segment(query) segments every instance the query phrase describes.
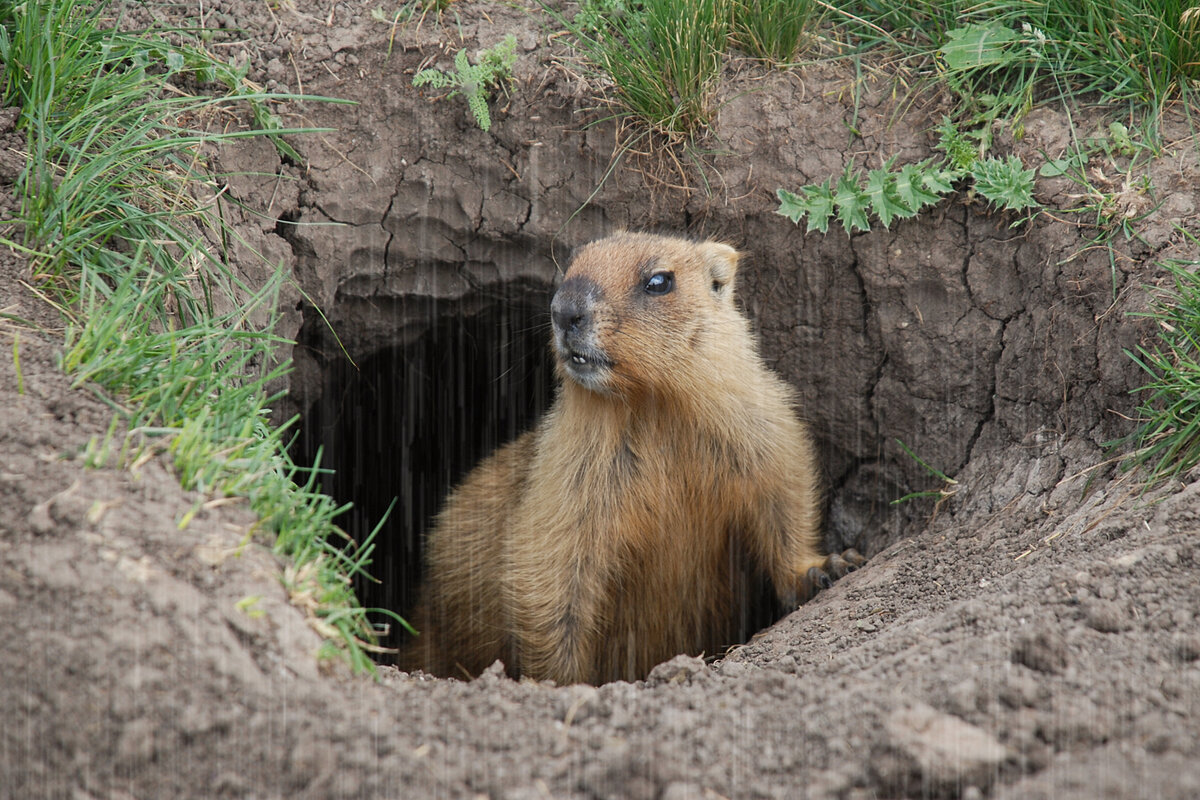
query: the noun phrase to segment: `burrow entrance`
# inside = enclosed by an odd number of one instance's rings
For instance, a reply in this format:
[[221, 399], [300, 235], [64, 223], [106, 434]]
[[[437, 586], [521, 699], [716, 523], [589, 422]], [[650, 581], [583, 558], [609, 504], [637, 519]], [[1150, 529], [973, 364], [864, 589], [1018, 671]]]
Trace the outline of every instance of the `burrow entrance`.
[[[547, 344], [551, 287], [512, 284], [500, 290], [451, 302], [417, 298], [405, 299], [396, 314], [413, 322], [400, 328], [391, 341], [356, 358], [329, 340], [326, 323], [316, 313], [303, 326], [299, 342], [322, 368], [317, 398], [303, 411], [294, 456], [298, 463], [314, 464], [320, 453], [320, 466], [332, 472], [323, 476], [323, 490], [340, 503], [354, 505], [336, 521], [355, 542], [363, 542], [379, 524], [368, 571], [373, 580], [358, 579], [354, 588], [362, 605], [407, 615], [415, 602], [423, 558], [422, 538], [450, 488], [492, 450], [532, 427], [553, 398], [554, 374]], [[388, 647], [401, 643], [404, 634], [393, 625]], [[390, 620], [380, 613], [372, 621], [385, 624]]]
[[[374, 534], [368, 577], [357, 577], [354, 588], [361, 605], [370, 609], [385, 609], [408, 619], [423, 577], [423, 538], [450, 490], [489, 453], [533, 427], [554, 398], [555, 374], [549, 347], [551, 286], [515, 281], [453, 301], [416, 296], [372, 301], [366, 310], [363, 299], [343, 299], [344, 306], [331, 310], [338, 339], [332, 336], [327, 318], [310, 308], [298, 336], [297, 355], [315, 369], [299, 369], [304, 386], [293, 386], [293, 395], [304, 399], [293, 456], [299, 465], [320, 465], [322, 490], [348, 509], [335, 521], [353, 541], [362, 543]], [[765, 583], [745, 610], [743, 641], [780, 618], [784, 612]], [[381, 643], [391, 648], [403, 644], [408, 635], [384, 612], [371, 612], [370, 620], [391, 633]]]
[[[311, 367], [297, 371], [305, 385], [293, 387], [293, 394], [301, 399], [301, 419], [292, 457], [301, 465], [320, 464], [322, 490], [348, 509], [336, 521], [354, 542], [365, 542], [374, 532], [368, 577], [357, 577], [354, 588], [361, 605], [410, 617], [423, 575], [424, 537], [448, 492], [489, 453], [533, 427], [551, 403], [556, 382], [549, 348], [551, 285], [517, 280], [452, 301], [419, 296], [380, 299], [344, 298], [328, 314], [339, 337], [334, 337], [326, 317], [309, 308], [298, 337], [297, 355]], [[785, 612], [764, 583], [745, 609], [743, 641], [780, 618]], [[370, 620], [391, 633], [381, 643], [391, 648], [403, 644], [408, 635], [385, 613], [373, 612]], [[832, 515], [827, 497], [826, 520]]]

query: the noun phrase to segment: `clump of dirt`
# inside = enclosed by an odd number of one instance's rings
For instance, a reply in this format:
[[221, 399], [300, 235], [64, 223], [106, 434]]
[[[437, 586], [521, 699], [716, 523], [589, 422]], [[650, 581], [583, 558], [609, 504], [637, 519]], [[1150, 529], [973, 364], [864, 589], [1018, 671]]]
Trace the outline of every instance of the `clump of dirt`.
[[[707, 191], [665, 188], [646, 161], [609, 166], [617, 131], [604, 117], [537, 6], [463, 3], [394, 32], [361, 3], [284, 6], [220, 0], [205, 6], [214, 48], [250, 63], [249, 78], [279, 88], [358, 100], [358, 106], [288, 103], [289, 122], [336, 128], [294, 141], [309, 163], [285, 164], [268, 145], [229, 146], [218, 155], [248, 243], [289, 267], [303, 292], [285, 300], [297, 346], [288, 409], [302, 412], [308, 444], [330, 444], [345, 478], [330, 488], [371, 508], [397, 494], [404, 510], [384, 533], [395, 577], [382, 601], [402, 605], [425, 514], [479, 454], [536, 418], [548, 391], [538, 315], [570, 247], [622, 226], [722, 238], [747, 252], [739, 292], [773, 365], [798, 388], [821, 451], [829, 489], [828, 544], [869, 552], [870, 563], [717, 664], [680, 656], [638, 683], [563, 687], [504, 679], [499, 667], [468, 683], [381, 670], [382, 681], [317, 668], [318, 638], [279, 588], [277, 560], [245, 536], [248, 514], [182, 491], [157, 459], [135, 472], [84, 466], [86, 443], [108, 430], [109, 409], [56, 371], [57, 322], [21, 284], [26, 267], [10, 253], [0, 263], [0, 309], [36, 324], [0, 323], [6, 351], [15, 339], [21, 360], [1, 359], [0, 602], [8, 620], [0, 643], [1, 785], [12, 795], [144, 796], [533, 797], [1193, 797], [1200, 791], [1200, 661], [1196, 483], [1143, 495], [1109, 463], [1102, 443], [1128, 432], [1139, 373], [1124, 353], [1152, 335], [1143, 311], [1158, 259], [1189, 254], [1180, 229], [1196, 231], [1200, 167], [1189, 135], [1164, 122], [1166, 157], [1145, 168], [1159, 207], [1140, 223], [1141, 239], [1098, 248], [1088, 217], [1067, 214], [1078, 188], [1063, 179], [1039, 180], [1037, 196], [1053, 210], [1024, 222], [961, 196], [891, 230], [809, 237], [774, 213], [774, 191], [837, 174], [846, 164], [927, 157], [938, 104], [897, 104], [885, 80], [862, 82], [836, 65], [777, 73], [741, 61], [728, 66]], [[414, 71], [513, 33], [520, 45], [516, 87], [494, 106], [491, 132], [477, 129], [462, 103], [423, 96], [410, 86]], [[1060, 154], [1069, 133], [1065, 114], [1037, 108], [1013, 148], [1031, 163]], [[910, 490], [943, 488], [895, 443], [896, 438], [958, 481], [943, 504], [890, 502]], [[452, 394], [490, 386], [486, 411], [450, 410]], [[477, 438], [464, 445], [458, 432], [478, 420]]]

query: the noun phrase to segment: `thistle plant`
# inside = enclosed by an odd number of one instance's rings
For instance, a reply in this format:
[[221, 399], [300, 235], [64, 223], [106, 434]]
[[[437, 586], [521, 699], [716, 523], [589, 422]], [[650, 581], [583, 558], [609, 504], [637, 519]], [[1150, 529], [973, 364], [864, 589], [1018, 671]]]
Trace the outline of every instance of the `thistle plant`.
[[1015, 155], [1004, 159], [980, 156], [972, 138], [982, 141], [982, 133], [961, 133], [947, 118], [938, 128], [940, 137], [938, 148], [945, 156], [896, 167], [894, 158], [888, 160], [882, 167], [864, 172], [848, 165], [840, 177], [801, 187], [795, 192], [780, 188], [776, 191], [780, 203], [777, 213], [787, 217], [797, 224], [807, 217], [807, 231], [828, 232], [829, 220], [835, 216], [848, 233], [870, 230], [872, 214], [885, 228], [895, 219], [910, 218], [949, 195], [959, 182], [970, 179], [975, 192], [1002, 209], [1020, 211], [1039, 207], [1033, 198], [1034, 170], [1028, 169]]

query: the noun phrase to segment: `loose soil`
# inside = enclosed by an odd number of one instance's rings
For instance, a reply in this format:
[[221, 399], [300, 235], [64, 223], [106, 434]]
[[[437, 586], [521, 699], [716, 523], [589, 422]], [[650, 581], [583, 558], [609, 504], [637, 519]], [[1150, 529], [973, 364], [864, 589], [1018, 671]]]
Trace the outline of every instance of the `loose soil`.
[[[1200, 796], [1200, 482], [1177, 483], [1144, 495], [1102, 445], [1129, 432], [1141, 375], [1123, 351], [1151, 340], [1147, 287], [1162, 281], [1158, 260], [1196, 257], [1181, 230], [1199, 230], [1200, 166], [1187, 126], [1165, 119], [1163, 156], [1142, 168], [1154, 192], [1140, 195], [1102, 153], [1088, 166], [1089, 181], [1136, 219], [1139, 238], [1102, 247], [1078, 183], [1039, 178], [1037, 198], [1051, 209], [1026, 222], [962, 194], [888, 231], [808, 236], [774, 213], [774, 192], [887, 158], [924, 159], [946, 100], [932, 93], [897, 98], [887, 77], [828, 63], [781, 73], [731, 58], [709, 151], [695, 162], [673, 162], [666, 146], [646, 140], [610, 170], [620, 131], [593, 98], [595, 86], [535, 5], [462, 2], [394, 32], [359, 2], [284, 4], [215, 0], [202, 8], [214, 51], [250, 63], [249, 77], [271, 88], [357, 100], [351, 107], [304, 101], [280, 107], [288, 122], [333, 129], [294, 140], [308, 164], [287, 163], [264, 141], [215, 153], [243, 242], [235, 257], [250, 282], [264, 278], [252, 250], [292, 270], [298, 289], [281, 300], [281, 333], [299, 342], [282, 415], [303, 414], [300, 458], [324, 444], [342, 475], [328, 489], [365, 509], [347, 527], [359, 536], [393, 495], [402, 503], [376, 554], [383, 588], [359, 587], [369, 603], [403, 609], [417, 578], [420, 529], [443, 491], [485, 451], [534, 420], [551, 388], [543, 357], [544, 305], [569, 248], [622, 226], [721, 238], [746, 251], [739, 293], [771, 363], [798, 388], [822, 454], [829, 499], [827, 544], [867, 552], [871, 562], [720, 661], [676, 657], [639, 683], [560, 687], [505, 678], [498, 666], [472, 681], [430, 679], [381, 666], [378, 681], [316, 658], [321, 642], [277, 581], [283, 564], [247, 535], [249, 511], [182, 491], [161, 457], [132, 469], [88, 468], [88, 444], [105, 440], [110, 407], [57, 370], [62, 321], [28, 290], [29, 267], [12, 253], [0, 254], [0, 344], [17, 358], [0, 358], [0, 704], [0, 797], [299, 797], [692, 798], [744, 797], [1183, 798]], [[517, 85], [493, 105], [493, 130], [479, 131], [460, 100], [425, 96], [410, 86], [415, 70], [497, 42], [510, 32], [518, 38]], [[999, 143], [1036, 165], [1070, 143], [1066, 114], [1043, 107], [1030, 114], [1023, 139]], [[905, 492], [942, 488], [896, 444], [897, 438], [958, 481], [947, 501], [890, 504]], [[0, 181], [9, 186], [20, 167], [21, 143], [8, 117], [0, 138]], [[1074, 123], [1087, 136], [1101, 117], [1084, 109]], [[126, 25], [150, 22], [141, 5], [130, 7]], [[483, 405], [459, 410], [456, 399], [478, 395]]]

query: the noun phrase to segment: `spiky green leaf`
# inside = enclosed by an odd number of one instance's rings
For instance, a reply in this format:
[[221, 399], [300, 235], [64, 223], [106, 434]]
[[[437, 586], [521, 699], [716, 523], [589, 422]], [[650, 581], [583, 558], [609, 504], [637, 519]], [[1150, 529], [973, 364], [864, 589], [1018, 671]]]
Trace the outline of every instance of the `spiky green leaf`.
[[435, 89], [440, 89], [449, 87], [455, 84], [454, 75], [431, 68], [417, 72], [413, 77], [412, 82], [415, 87], [423, 87], [428, 86]]
[[989, 158], [979, 162], [971, 172], [976, 191], [998, 207], [1011, 210], [1021, 210], [1040, 206], [1032, 196], [1034, 185], [1034, 170], [1025, 168], [1020, 159], [1013, 154], [1004, 159]]
[[962, 176], [956, 170], [942, 169], [931, 169], [922, 175], [922, 185], [931, 193], [940, 197], [950, 194], [954, 189], [953, 182]]
[[897, 194], [896, 175], [891, 169], [895, 159], [891, 159], [880, 168], [872, 170], [868, 173], [866, 189], [873, 210], [885, 227], [889, 226], [894, 218], [907, 218], [913, 216], [914, 212], [901, 202]]
[[924, 177], [930, 173], [931, 163], [927, 161], [916, 164], [906, 164], [900, 171], [896, 178], [896, 193], [898, 200], [912, 212], [916, 213], [926, 206], [934, 204], [940, 200], [940, 195], [929, 190], [925, 185]]
[[943, 152], [949, 165], [956, 170], [964, 171], [970, 168], [978, 159], [979, 142], [971, 142], [971, 137], [959, 130], [948, 116], [943, 115], [942, 121], [936, 128], [939, 140], [935, 147]]
[[831, 185], [831, 180], [827, 179], [824, 183], [801, 187], [798, 194], [782, 189], [776, 191], [781, 204], [776, 212], [788, 218], [797, 225], [802, 218], [807, 217], [806, 232], [817, 231], [827, 233], [829, 220], [833, 213], [834, 200]]
[[797, 225], [808, 211], [802, 196], [780, 187], [776, 192], [780, 204], [775, 213], [784, 216]]
[[833, 199], [838, 219], [849, 234], [857, 230], [869, 230], [867, 210], [870, 202], [868, 195], [861, 187], [858, 173], [849, 165], [838, 180]]
[[479, 127], [485, 132], [489, 131], [491, 126], [491, 120], [486, 98], [482, 92], [475, 92], [466, 94], [467, 104]]
[[809, 217], [806, 232], [818, 230], [822, 233], [827, 233], [829, 221], [833, 214], [834, 200], [831, 179], [827, 179], [825, 182], [808, 187], [806, 192], [809, 208]]

